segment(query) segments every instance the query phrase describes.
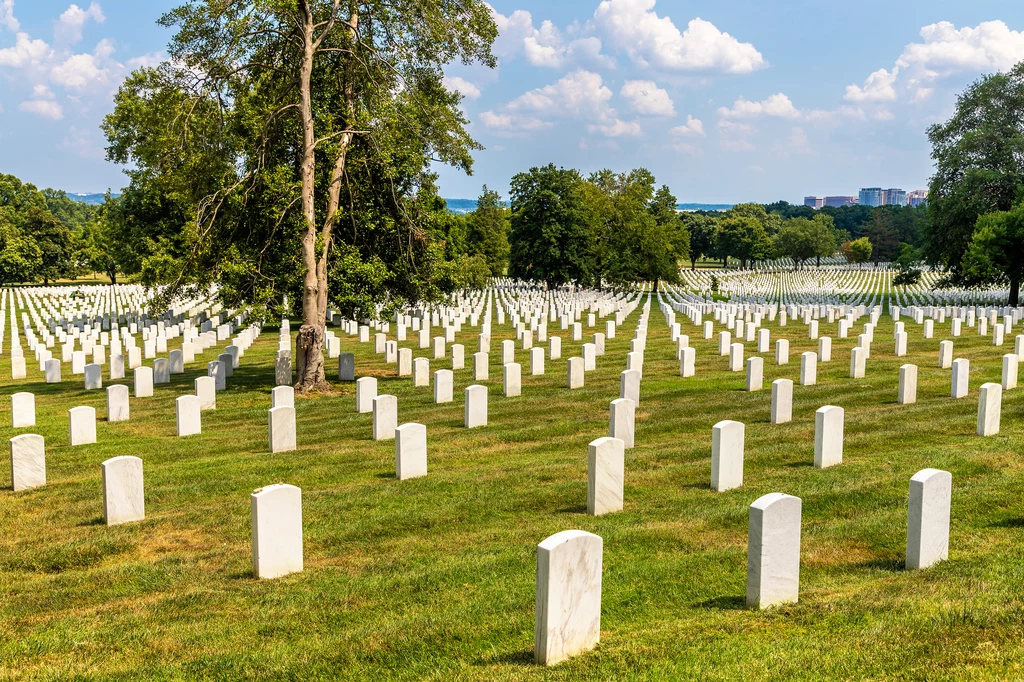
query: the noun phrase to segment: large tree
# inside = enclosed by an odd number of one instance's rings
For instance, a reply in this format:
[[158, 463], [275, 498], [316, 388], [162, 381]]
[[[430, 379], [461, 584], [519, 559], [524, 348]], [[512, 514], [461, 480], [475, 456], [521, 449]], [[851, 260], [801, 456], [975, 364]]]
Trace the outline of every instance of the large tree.
[[510, 212], [498, 193], [485, 185], [478, 201], [477, 208], [466, 217], [467, 231], [467, 248], [471, 254], [481, 256], [486, 263], [490, 276], [504, 276], [508, 267], [509, 253]]
[[574, 281], [589, 286], [599, 281], [599, 274], [592, 217], [593, 206], [587, 202], [586, 184], [577, 171], [558, 168], [550, 164], [513, 176], [511, 183], [511, 244], [509, 274], [514, 277], [545, 282], [550, 285], [559, 285]]
[[963, 276], [966, 284], [1005, 283], [1009, 285], [1009, 305], [1018, 305], [1021, 279], [1024, 275], [1024, 203], [1019, 203], [1009, 211], [988, 213], [980, 216], [963, 261]]
[[718, 242], [719, 224], [717, 217], [697, 212], [684, 212], [680, 217], [689, 237], [688, 244], [692, 270], [695, 270], [697, 261], [704, 256], [711, 256], [715, 254]]
[[[489, 7], [480, 0], [192, 0], [162, 17], [161, 24], [177, 30], [168, 50], [170, 59], [158, 69], [138, 72], [121, 88], [114, 113], [106, 122], [111, 159], [136, 165], [132, 178], [139, 194], [153, 197], [148, 204], [184, 214], [186, 221], [169, 241], [170, 253], [158, 248], [140, 259], [140, 268], [179, 287], [217, 281], [227, 302], [244, 302], [264, 311], [285, 292], [297, 291], [302, 321], [297, 344], [298, 389], [307, 390], [326, 385], [323, 357], [324, 331], [328, 302], [339, 299], [368, 317], [399, 295], [414, 299], [450, 288], [456, 271], [446, 265], [445, 224], [428, 165], [433, 158], [469, 171], [476, 144], [467, 134], [457, 95], [442, 87], [443, 68], [454, 61], [495, 65], [489, 48], [497, 33]], [[329, 282], [337, 276], [343, 280], [333, 294]]]
[[988, 75], [975, 82], [959, 95], [953, 115], [947, 122], [933, 125], [928, 129], [936, 171], [930, 182], [929, 193], [930, 223], [926, 227], [925, 254], [929, 262], [948, 268], [953, 282], [961, 281], [965, 273], [963, 261], [974, 235], [979, 216], [994, 211], [1008, 211], [1024, 194], [1024, 62], [1006, 72]]

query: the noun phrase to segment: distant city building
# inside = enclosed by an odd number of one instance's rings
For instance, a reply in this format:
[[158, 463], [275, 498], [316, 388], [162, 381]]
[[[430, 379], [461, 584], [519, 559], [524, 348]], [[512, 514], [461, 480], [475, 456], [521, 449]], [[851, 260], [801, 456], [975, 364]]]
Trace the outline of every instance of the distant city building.
[[907, 192], [898, 188], [891, 188], [884, 190], [882, 202], [885, 205], [903, 206], [907, 204]]
[[927, 203], [928, 191], [926, 190], [915, 190], [907, 193], [907, 206], [916, 207]]
[[883, 204], [884, 196], [884, 190], [878, 186], [874, 188], [861, 188], [859, 192], [859, 204], [867, 206], [876, 207]]
[[825, 204], [825, 198], [817, 196], [806, 196], [804, 200], [804, 205], [812, 208], [816, 210], [822, 208]]
[[831, 207], [840, 207], [858, 204], [858, 197], [854, 196], [826, 196], [824, 199], [824, 205]]

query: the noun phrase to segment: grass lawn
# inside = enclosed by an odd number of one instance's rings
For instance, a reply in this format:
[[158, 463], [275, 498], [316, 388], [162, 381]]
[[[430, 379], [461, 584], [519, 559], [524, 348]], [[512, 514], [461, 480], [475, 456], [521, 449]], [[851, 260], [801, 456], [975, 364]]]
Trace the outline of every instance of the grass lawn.
[[[66, 364], [62, 385], [47, 385], [31, 361], [28, 382], [11, 383], [8, 354], [0, 357], [3, 387], [37, 394], [37, 428], [18, 430], [46, 437], [48, 486], [13, 494], [8, 466], [0, 477], [0, 591], [0, 679], [83, 680], [511, 680], [1018, 679], [1024, 676], [1024, 388], [1004, 393], [1002, 434], [985, 439], [974, 435], [979, 385], [1000, 380], [1001, 355], [1013, 351], [1013, 334], [1001, 349], [966, 326], [953, 355], [971, 360], [971, 393], [965, 400], [949, 399], [950, 371], [937, 369], [938, 343], [948, 337], [948, 322], [929, 340], [908, 320], [909, 356], [894, 358], [891, 319], [882, 318], [863, 381], [848, 379], [849, 354], [857, 338], [836, 339], [836, 324], [820, 323], [821, 334], [833, 336], [833, 362], [819, 365], [817, 386], [794, 388], [794, 422], [769, 424], [770, 381], [783, 376], [798, 382], [800, 352], [817, 349], [802, 324], [768, 325], [773, 338], [790, 338], [791, 364], [780, 366], [766, 353], [764, 391], [746, 394], [743, 379], [686, 318], [680, 320], [697, 350], [696, 378], [681, 379], [667, 325], [655, 302], [652, 307], [634, 449], [626, 452], [625, 511], [596, 519], [586, 514], [587, 444], [607, 433], [609, 402], [619, 396], [619, 376], [641, 309], [631, 314], [580, 391], [565, 390], [566, 360], [581, 350], [554, 323], [549, 334], [562, 336], [563, 360], [548, 361], [546, 376], [530, 377], [527, 352], [516, 350], [524, 369], [522, 398], [501, 397], [500, 339], [512, 337], [510, 326], [495, 327], [491, 348], [489, 427], [464, 430], [462, 390], [471, 383], [471, 369], [456, 371], [456, 402], [434, 406], [430, 387], [414, 389], [366, 345], [344, 335], [341, 350], [356, 353], [357, 374], [380, 376], [379, 392], [398, 396], [399, 420], [428, 426], [429, 476], [401, 482], [394, 479], [394, 443], [370, 441], [371, 415], [354, 413], [354, 384], [336, 385], [337, 394], [297, 400], [298, 452], [269, 455], [267, 425], [277, 332], [268, 328], [246, 354], [214, 412], [203, 412], [203, 435], [176, 439], [174, 397], [190, 392], [213, 348], [150, 399], [131, 399], [131, 421], [107, 424], [103, 391], [87, 391]], [[548, 670], [532, 665], [536, 545], [553, 533], [575, 527], [604, 538], [602, 641], [597, 649]], [[778, 490], [804, 499], [800, 603], [758, 613], [744, 606], [748, 506], [761, 495]], [[305, 572], [261, 582], [251, 575], [249, 493], [277, 481], [302, 488]], [[909, 478], [927, 466], [953, 472], [950, 561], [924, 571], [903, 571]], [[137, 455], [145, 461], [146, 521], [110, 528], [103, 525], [100, 462], [116, 455]], [[727, 418], [747, 424], [744, 487], [718, 494], [709, 487], [712, 425]], [[844, 464], [830, 470], [812, 468], [814, 411], [829, 403], [846, 408]], [[68, 447], [67, 409], [92, 404], [100, 417], [97, 445]], [[920, 366], [917, 405], [896, 405], [898, 367], [908, 361]], [[467, 325], [458, 336], [472, 358], [477, 330]], [[10, 437], [8, 402], [0, 419]]]

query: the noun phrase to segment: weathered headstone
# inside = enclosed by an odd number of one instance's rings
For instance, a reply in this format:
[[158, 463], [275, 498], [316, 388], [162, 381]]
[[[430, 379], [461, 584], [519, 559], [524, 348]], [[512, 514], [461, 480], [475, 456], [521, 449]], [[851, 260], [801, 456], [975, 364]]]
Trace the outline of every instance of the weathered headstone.
[[821, 469], [841, 464], [843, 451], [844, 425], [844, 409], [836, 406], [825, 406], [816, 410], [815, 421], [815, 435], [814, 466]]
[[748, 535], [748, 560], [746, 598], [747, 605], [762, 609], [781, 604], [798, 602], [799, 592], [799, 578], [802, 502], [800, 498], [780, 493], [770, 493], [756, 500], [750, 507]]
[[377, 379], [374, 377], [362, 377], [356, 381], [356, 413], [371, 413], [373, 410], [373, 401], [377, 396]]
[[603, 541], [599, 536], [580, 530], [566, 530], [551, 536], [538, 545], [537, 567], [535, 637], [534, 646], [536, 664], [551, 666], [597, 645], [600, 638], [601, 592]]
[[622, 440], [612, 437], [602, 437], [589, 443], [588, 462], [588, 484], [587, 509], [589, 514], [597, 516], [621, 510], [623, 506], [624, 492], [624, 444]]
[[772, 424], [777, 424], [786, 423], [792, 421], [793, 389], [793, 383], [791, 379], [776, 379], [772, 384], [772, 392], [770, 420]]
[[199, 434], [201, 433], [201, 403], [199, 397], [191, 394], [186, 394], [176, 398], [176, 429], [178, 437], [182, 437]]
[[521, 366], [517, 363], [509, 363], [503, 366], [503, 384], [504, 398], [517, 397], [521, 395]]
[[398, 408], [396, 396], [384, 394], [374, 398], [372, 404], [372, 437], [374, 441], [395, 439], [395, 429], [398, 425]]
[[95, 407], [87, 406], [78, 406], [68, 410], [70, 444], [74, 446], [97, 443]]
[[473, 385], [465, 388], [464, 424], [466, 428], [472, 428], [486, 426], [488, 422], [488, 394], [486, 386], [478, 385]]
[[568, 389], [576, 389], [584, 386], [584, 361], [582, 357], [573, 357], [568, 359], [567, 368], [567, 385]]
[[298, 487], [286, 484], [275, 484], [253, 491], [250, 500], [252, 539], [253, 573], [257, 578], [266, 579], [279, 577], [303, 570], [302, 492]]
[[711, 481], [711, 486], [713, 490], [721, 492], [742, 486], [743, 478], [743, 468], [745, 425], [739, 421], [726, 420], [718, 423], [713, 427]]
[[12, 428], [22, 428], [35, 426], [36, 422], [35, 409], [35, 395], [29, 392], [19, 392], [11, 395], [10, 399], [12, 419]]
[[418, 423], [407, 423], [395, 428], [396, 452], [396, 477], [399, 481], [427, 475], [427, 433], [426, 426]]
[[35, 434], [22, 434], [9, 439], [12, 487], [15, 492], [38, 487], [46, 485], [45, 445], [43, 436]]
[[341, 353], [338, 357], [338, 377], [339, 381], [344, 381], [348, 382], [355, 381], [355, 365], [354, 354], [350, 353]]
[[951, 473], [941, 470], [928, 468], [918, 472], [910, 479], [906, 557], [906, 568], [910, 570], [927, 568], [934, 564], [948, 559], [949, 532], [951, 511]]
[[453, 371], [445, 369], [443, 370], [437, 370], [434, 374], [434, 401], [436, 404], [453, 402]]
[[216, 409], [216, 387], [215, 378], [208, 376], [198, 377], [194, 380], [195, 394], [200, 399], [200, 410], [211, 410]]
[[905, 364], [900, 367], [899, 377], [898, 400], [898, 404], [911, 404], [916, 403], [917, 388], [918, 366], [911, 364]]
[[153, 368], [145, 366], [140, 366], [134, 370], [134, 395], [136, 398], [153, 396]]
[[140, 458], [132, 456], [119, 456], [106, 460], [101, 464], [105, 523], [109, 526], [143, 520], [145, 516], [143, 472], [143, 464]]
[[294, 451], [296, 447], [296, 423], [294, 407], [273, 407], [268, 412], [268, 434], [269, 448], [271, 453]]
[[629, 398], [620, 398], [610, 402], [610, 415], [609, 436], [620, 440], [624, 443], [624, 448], [629, 449], [634, 447], [635, 422], [635, 403]]
[[969, 390], [969, 382], [970, 364], [969, 360], [964, 358], [953, 360], [952, 368], [951, 396], [957, 399], [967, 397]]
[[1001, 384], [991, 383], [985, 383], [980, 387], [977, 420], [977, 435], [986, 437], [998, 434], [1000, 429], [1002, 390]]

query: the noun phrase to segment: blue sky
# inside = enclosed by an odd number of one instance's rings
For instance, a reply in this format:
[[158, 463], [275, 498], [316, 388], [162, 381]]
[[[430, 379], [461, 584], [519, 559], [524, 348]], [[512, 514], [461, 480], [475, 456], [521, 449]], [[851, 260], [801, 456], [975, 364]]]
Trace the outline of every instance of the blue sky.
[[[505, 194], [512, 174], [549, 162], [585, 171], [647, 167], [684, 202], [800, 201], [805, 194], [855, 194], [861, 186], [924, 188], [931, 170], [925, 127], [950, 115], [957, 91], [984, 73], [1003, 70], [1024, 59], [1024, 3], [987, 0], [964, 2], [905, 0], [901, 2], [812, 0], [769, 3], [763, 1], [575, 0], [491, 0], [501, 35], [494, 48], [501, 65], [496, 69], [456, 66], [448, 72], [448, 86], [461, 92], [474, 136], [487, 148], [477, 154], [475, 176], [438, 167], [444, 196], [475, 198], [484, 182]], [[0, 170], [40, 185], [90, 193], [124, 185], [121, 170], [105, 161], [99, 124], [121, 79], [133, 68], [160, 60], [170, 34], [154, 22], [173, 0], [104, 0], [75, 4], [45, 0], [0, 0]]]

